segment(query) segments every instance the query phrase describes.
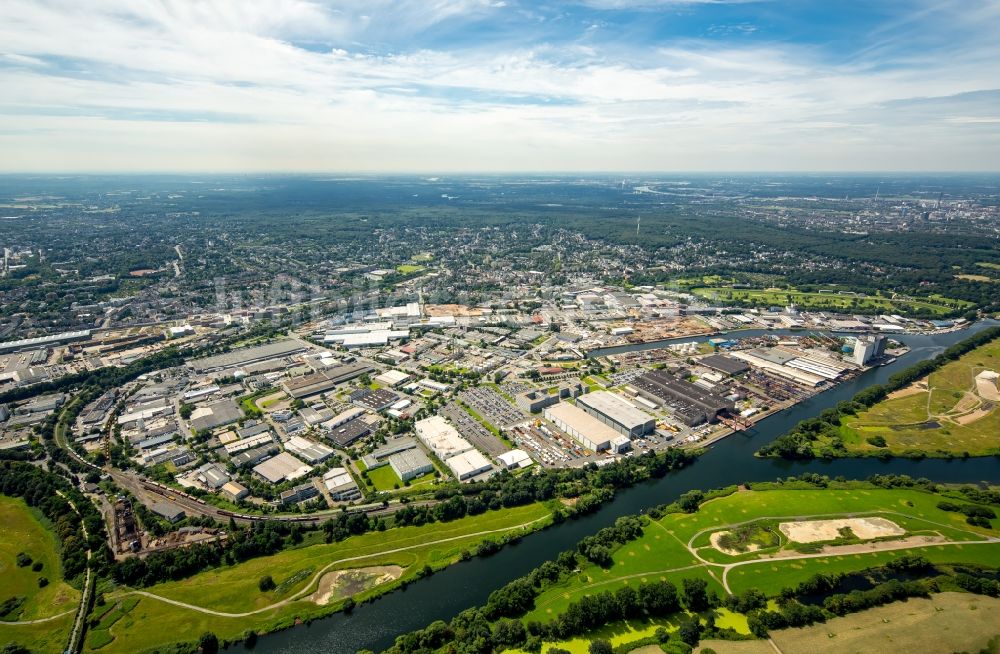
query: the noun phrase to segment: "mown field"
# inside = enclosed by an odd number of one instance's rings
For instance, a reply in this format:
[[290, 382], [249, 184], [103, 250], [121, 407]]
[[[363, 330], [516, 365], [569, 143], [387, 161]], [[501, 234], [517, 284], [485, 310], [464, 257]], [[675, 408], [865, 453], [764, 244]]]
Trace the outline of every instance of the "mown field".
[[[988, 455], [1000, 452], [1000, 411], [995, 400], [984, 398], [977, 393], [975, 376], [984, 370], [1000, 371], [1000, 340], [980, 347], [947, 364], [924, 379], [857, 415], [841, 418], [841, 430], [845, 445], [850, 453], [873, 454], [883, 450], [896, 454], [914, 451], [960, 455]], [[879, 438], [884, 439], [885, 447], [881, 447]]]
[[805, 310], [833, 310], [845, 312], [881, 312], [906, 315], [914, 314], [943, 316], [957, 309], [972, 307], [971, 303], [960, 300], [938, 297], [917, 300], [898, 299], [881, 296], [857, 296], [834, 293], [805, 292], [789, 289], [738, 289], [730, 287], [693, 287], [692, 292], [699, 296], [720, 301], [751, 306], [784, 306], [793, 303]]
[[[933, 595], [928, 599], [916, 598], [832, 619], [824, 623], [802, 628], [771, 631], [771, 638], [781, 652], [849, 652], [853, 654], [882, 654], [889, 651], [912, 652], [978, 652], [988, 647], [991, 640], [1000, 637], [1000, 599], [962, 593], [947, 592]], [[709, 648], [720, 654], [773, 654], [774, 650], [766, 641], [735, 641], [705, 640], [699, 644], [699, 649]]]
[[[16, 642], [32, 651], [59, 651], [65, 646], [73, 620], [73, 614], [79, 602], [80, 592], [63, 581], [59, 553], [59, 546], [55, 534], [44, 526], [45, 518], [18, 499], [0, 496], [0, 573], [0, 603], [9, 608], [0, 618], [4, 622], [24, 622], [62, 616], [45, 622], [34, 624], [0, 624], [0, 643]], [[18, 566], [16, 559], [18, 554], [23, 552], [32, 558], [32, 565]], [[48, 579], [48, 585], [39, 587], [40, 578]], [[37, 571], [31, 566], [39, 564], [42, 568]]]
[[[173, 605], [159, 599], [138, 595], [126, 587], [106, 592], [109, 603], [119, 608], [111, 623], [89, 633], [86, 650], [107, 653], [136, 651], [181, 640], [194, 640], [204, 631], [212, 631], [221, 639], [238, 639], [247, 630], [268, 631], [320, 616], [340, 607], [342, 601], [323, 607], [309, 599], [323, 573], [335, 570], [381, 565], [399, 565], [405, 569], [400, 579], [367, 589], [353, 597], [359, 601], [398, 586], [401, 581], [416, 578], [425, 567], [440, 568], [459, 559], [464, 551], [474, 551], [477, 544], [490, 537], [499, 538], [510, 532], [536, 529], [548, 524], [551, 508], [542, 504], [533, 504], [443, 523], [398, 528], [351, 537], [339, 543], [312, 545], [201, 573], [184, 580], [162, 583], [142, 590], [160, 597], [197, 606], [200, 610]], [[263, 592], [258, 588], [258, 581], [269, 574], [277, 586], [274, 590]], [[150, 624], [159, 625], [156, 630], [145, 628]], [[253, 613], [247, 616], [219, 615]]]
[[[602, 591], [613, 591], [624, 584], [635, 585], [655, 580], [669, 580], [679, 585], [684, 577], [702, 577], [723, 598], [727, 592], [738, 593], [753, 587], [771, 595], [821, 572], [855, 571], [882, 564], [905, 554], [919, 553], [933, 562], [1000, 564], [1000, 541], [983, 544], [970, 543], [990, 538], [994, 530], [969, 526], [962, 515], [936, 508], [942, 496], [916, 490], [865, 488], [800, 490], [783, 489], [742, 491], [707, 502], [695, 514], [671, 513], [646, 525], [643, 536], [615, 550], [611, 567], [591, 565], [543, 592], [523, 620], [550, 621], [582, 596]], [[786, 539], [773, 548], [739, 555], [727, 555], [710, 545], [710, 533], [753, 521], [807, 517], [830, 518], [847, 514], [885, 517], [906, 530], [906, 536], [932, 536], [959, 544], [932, 544], [888, 551], [861, 551], [800, 554], [790, 550]], [[1000, 528], [1000, 518], [992, 521], [993, 528]], [[769, 558], [779, 552], [787, 558]]]

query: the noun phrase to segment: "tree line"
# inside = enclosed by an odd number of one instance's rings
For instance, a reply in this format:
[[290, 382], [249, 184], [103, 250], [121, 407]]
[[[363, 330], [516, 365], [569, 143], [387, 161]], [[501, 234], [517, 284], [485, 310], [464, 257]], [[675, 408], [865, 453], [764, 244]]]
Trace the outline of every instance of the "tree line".
[[92, 552], [92, 561], [98, 574], [107, 571], [113, 558], [107, 544], [103, 518], [93, 503], [66, 478], [35, 465], [17, 461], [0, 461], [0, 494], [24, 500], [27, 505], [40, 511], [50, 523], [61, 544], [60, 553], [63, 577], [68, 581], [75, 579], [84, 572], [87, 566], [87, 550]]
[[933, 358], [919, 362], [891, 376], [885, 384], [875, 384], [856, 393], [850, 401], [842, 402], [835, 407], [824, 410], [819, 416], [803, 420], [788, 432], [758, 450], [757, 456], [778, 457], [789, 459], [812, 459], [818, 455], [824, 458], [831, 458], [847, 453], [839, 432], [841, 417], [852, 415], [871, 407], [885, 399], [892, 392], [905, 387], [937, 370], [967, 353], [1000, 338], [1000, 327], [991, 327], [980, 332], [951, 346]]

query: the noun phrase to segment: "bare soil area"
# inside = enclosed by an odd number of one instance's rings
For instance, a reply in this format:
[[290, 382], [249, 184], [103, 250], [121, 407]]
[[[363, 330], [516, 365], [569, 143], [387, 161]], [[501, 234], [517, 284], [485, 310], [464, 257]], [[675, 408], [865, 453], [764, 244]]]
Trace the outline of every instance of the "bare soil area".
[[808, 543], [835, 540], [841, 535], [840, 530], [846, 527], [851, 529], [855, 536], [863, 540], [893, 536], [901, 536], [906, 532], [895, 523], [887, 519], [878, 517], [867, 517], [863, 518], [852, 518], [821, 520], [786, 522], [779, 525], [779, 529], [789, 540], [800, 543]]
[[710, 534], [710, 544], [716, 549], [728, 555], [737, 556], [759, 550], [760, 548], [759, 544], [751, 542], [746, 544], [746, 549], [742, 551], [723, 547], [720, 543], [720, 539], [729, 532], [725, 531], [721, 531]]
[[392, 565], [332, 571], [326, 574], [320, 579], [317, 590], [309, 596], [310, 600], [317, 604], [322, 605], [348, 597], [382, 584], [396, 579], [403, 573], [403, 567]]

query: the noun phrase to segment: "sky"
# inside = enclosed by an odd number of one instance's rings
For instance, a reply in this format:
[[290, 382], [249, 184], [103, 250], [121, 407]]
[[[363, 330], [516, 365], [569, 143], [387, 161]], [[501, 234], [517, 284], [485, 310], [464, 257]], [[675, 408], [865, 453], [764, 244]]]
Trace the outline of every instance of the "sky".
[[0, 172], [305, 172], [872, 171], [998, 171], [1000, 164], [1000, 1], [990, 0], [586, 0], [535, 2], [521, 0], [3, 0], [0, 4]]

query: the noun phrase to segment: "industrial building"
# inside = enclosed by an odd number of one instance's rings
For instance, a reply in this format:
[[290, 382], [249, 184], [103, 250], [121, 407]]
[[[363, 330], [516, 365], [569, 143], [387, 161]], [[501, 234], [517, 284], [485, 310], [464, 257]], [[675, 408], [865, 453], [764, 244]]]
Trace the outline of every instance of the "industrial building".
[[647, 413], [639, 409], [617, 395], [607, 391], [596, 391], [596, 392], [580, 396], [577, 400], [577, 407], [629, 438], [636, 438], [651, 433], [655, 430], [655, 419]]
[[363, 456], [362, 460], [368, 469], [376, 468], [382, 465], [386, 465], [390, 456], [407, 450], [414, 449], [418, 447], [416, 440], [410, 437], [402, 436], [389, 439], [386, 444]]
[[356, 362], [332, 367], [326, 370], [303, 376], [286, 380], [282, 384], [283, 390], [292, 398], [301, 399], [329, 391], [339, 384], [375, 370], [368, 364]]
[[323, 477], [323, 482], [332, 500], [337, 501], [352, 501], [361, 497], [361, 493], [357, 484], [346, 468], [340, 467], [336, 467], [330, 469]]
[[318, 489], [311, 483], [306, 483], [280, 493], [279, 498], [281, 504], [287, 504], [298, 503], [317, 496], [319, 493]]
[[244, 415], [238, 405], [232, 399], [227, 399], [194, 409], [190, 418], [190, 426], [196, 432], [205, 429], [211, 429], [238, 421]]
[[738, 359], [724, 355], [713, 354], [699, 360], [698, 363], [702, 365], [730, 376], [734, 376], [749, 371], [750, 367], [747, 363]]
[[401, 480], [405, 482], [420, 476], [434, 471], [433, 464], [426, 454], [414, 445], [413, 448], [400, 451], [392, 454], [384, 459]]
[[386, 389], [380, 389], [373, 391], [369, 391], [360, 396], [352, 400], [355, 404], [377, 412], [382, 411], [390, 407], [398, 401], [400, 396], [393, 392]]
[[293, 480], [309, 474], [313, 468], [287, 452], [283, 452], [253, 467], [253, 472], [262, 479], [273, 484], [277, 484], [287, 480]]
[[659, 405], [666, 405], [671, 409], [675, 417], [690, 426], [715, 421], [720, 413], [732, 411], [734, 406], [733, 402], [701, 387], [675, 377], [661, 370], [653, 370], [635, 379], [630, 383], [641, 396]]
[[527, 467], [535, 463], [524, 450], [518, 449], [514, 449], [497, 456], [497, 461], [505, 468], [509, 470]]
[[249, 495], [249, 491], [246, 487], [239, 483], [234, 481], [230, 481], [223, 485], [220, 492], [228, 499], [233, 502], [239, 501]]
[[409, 374], [396, 370], [387, 370], [387, 371], [375, 377], [374, 376], [374, 381], [388, 387], [396, 387], [406, 382], [411, 378]]
[[46, 347], [63, 343], [80, 340], [85, 340], [89, 338], [91, 334], [91, 330], [83, 330], [11, 341], [0, 342], [0, 353], [2, 353]]
[[310, 464], [317, 464], [327, 460], [334, 455], [334, 450], [327, 446], [307, 439], [300, 436], [294, 436], [285, 443], [286, 450], [297, 456]]
[[473, 446], [459, 434], [457, 430], [441, 416], [432, 416], [416, 422], [414, 426], [417, 435], [421, 442], [443, 460], [456, 455], [472, 450]]
[[615, 452], [621, 452], [630, 449], [631, 443], [628, 438], [576, 406], [566, 403], [560, 403], [544, 409], [544, 417], [587, 449], [598, 452], [610, 449]]
[[587, 392], [587, 387], [578, 382], [565, 382], [557, 387], [554, 393], [547, 389], [532, 389], [519, 393], [515, 397], [515, 403], [519, 408], [532, 413], [540, 412], [545, 408], [557, 403], [562, 399], [570, 398], [576, 398]]
[[200, 373], [209, 372], [231, 368], [237, 368], [244, 365], [286, 356], [305, 351], [307, 347], [302, 343], [291, 338], [258, 346], [243, 348], [226, 353], [190, 361], [187, 365], [194, 370]]
[[370, 420], [363, 414], [359, 417], [354, 418], [336, 427], [325, 432], [325, 437], [336, 445], [337, 447], [344, 448], [350, 445], [357, 440], [372, 433], [377, 422]]
[[467, 451], [445, 459], [444, 463], [451, 469], [455, 476], [460, 481], [465, 481], [484, 473], [489, 472], [493, 467], [489, 460], [481, 453], [478, 450], [472, 449]]
[[184, 510], [177, 506], [167, 502], [155, 502], [150, 508], [152, 512], [172, 523], [178, 522], [186, 517]]
[[854, 363], [860, 366], [864, 366], [875, 360], [879, 359], [884, 356], [886, 343], [886, 337], [879, 335], [863, 335], [857, 337], [853, 351], [853, 359]]

